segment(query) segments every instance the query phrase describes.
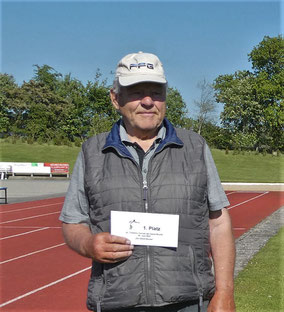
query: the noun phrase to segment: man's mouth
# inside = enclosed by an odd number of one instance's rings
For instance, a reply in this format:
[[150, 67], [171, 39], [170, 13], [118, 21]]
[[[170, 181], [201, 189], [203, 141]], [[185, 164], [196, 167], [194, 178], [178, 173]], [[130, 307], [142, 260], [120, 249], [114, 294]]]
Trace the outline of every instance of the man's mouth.
[[152, 115], [157, 113], [152, 111], [151, 111], [149, 112], [138, 112], [138, 114], [147, 115]]

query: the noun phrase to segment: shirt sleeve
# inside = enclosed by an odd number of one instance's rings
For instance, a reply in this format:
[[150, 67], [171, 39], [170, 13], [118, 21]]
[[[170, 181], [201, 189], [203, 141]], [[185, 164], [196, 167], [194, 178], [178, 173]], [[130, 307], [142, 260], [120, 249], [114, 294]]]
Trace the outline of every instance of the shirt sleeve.
[[214, 211], [219, 210], [230, 205], [230, 204], [225, 193], [218, 174], [211, 152], [207, 144], [206, 143], [205, 150], [205, 162], [207, 169], [208, 197], [208, 201], [209, 209], [210, 211]]
[[76, 224], [81, 223], [86, 223], [90, 225], [89, 210], [89, 205], [87, 197], [85, 192], [84, 185], [84, 157], [82, 151], [79, 154], [74, 167], [71, 179], [62, 210], [60, 215], [59, 220], [66, 223], [72, 223]]

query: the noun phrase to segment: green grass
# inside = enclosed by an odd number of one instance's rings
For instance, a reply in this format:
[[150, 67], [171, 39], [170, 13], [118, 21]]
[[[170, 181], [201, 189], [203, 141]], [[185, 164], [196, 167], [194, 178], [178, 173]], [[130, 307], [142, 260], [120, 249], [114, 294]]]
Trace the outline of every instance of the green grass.
[[253, 153], [249, 153], [234, 155], [232, 150], [226, 156], [225, 151], [220, 150], [212, 149], [212, 154], [216, 164], [222, 182], [244, 182], [275, 183], [284, 182], [284, 178], [283, 173], [281, 176], [281, 170], [284, 166], [284, 155], [276, 156], [272, 156], [270, 153], [264, 156], [260, 153], [256, 155]]
[[276, 312], [284, 311], [284, 249], [283, 245], [284, 237], [284, 226], [276, 236], [272, 237], [266, 245], [256, 255], [238, 276], [235, 281], [235, 296], [237, 311], [240, 312]]
[[69, 163], [70, 167], [70, 172], [72, 172], [77, 156], [81, 148], [77, 147], [59, 146], [43, 144], [41, 145], [37, 143], [29, 144], [18, 141], [15, 144], [4, 142], [4, 140], [0, 140], [0, 161], [9, 162], [56, 162]]
[[[262, 154], [254, 155], [253, 153], [244, 155], [240, 154], [235, 156], [231, 150], [227, 156], [224, 151], [213, 149], [212, 152], [220, 177], [223, 182], [284, 182], [284, 177], [280, 175], [280, 169], [283, 164], [284, 156], [282, 155], [278, 157], [268, 154], [264, 157]], [[80, 148], [78, 147], [59, 146], [43, 144], [41, 145], [37, 143], [32, 144], [22, 143], [19, 139], [15, 145], [0, 139], [0, 161], [23, 162], [66, 162], [70, 164], [71, 173]]]

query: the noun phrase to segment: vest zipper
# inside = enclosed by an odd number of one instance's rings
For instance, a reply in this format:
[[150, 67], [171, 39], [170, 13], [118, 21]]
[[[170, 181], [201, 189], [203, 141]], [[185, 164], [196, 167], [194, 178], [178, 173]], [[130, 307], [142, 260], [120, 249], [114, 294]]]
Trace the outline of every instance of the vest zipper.
[[147, 197], [148, 189], [147, 182], [145, 179], [143, 182], [143, 196], [144, 204], [145, 212], [148, 212], [148, 202]]
[[[152, 293], [151, 273], [151, 264], [150, 251], [150, 247], [148, 246], [146, 246], [146, 261], [147, 265], [146, 276], [146, 297], [148, 302], [151, 303], [152, 303], [151, 293]], [[145, 179], [143, 182], [143, 196], [145, 212], [148, 213], [148, 187], [147, 182]]]

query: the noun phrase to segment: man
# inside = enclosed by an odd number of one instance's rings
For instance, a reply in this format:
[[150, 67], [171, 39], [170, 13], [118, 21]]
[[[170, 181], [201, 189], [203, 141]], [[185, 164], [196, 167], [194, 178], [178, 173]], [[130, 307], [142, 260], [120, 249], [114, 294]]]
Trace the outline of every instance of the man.
[[[234, 243], [229, 215], [225, 207], [229, 205], [223, 190], [210, 152], [203, 138], [191, 131], [180, 129], [175, 129], [165, 117], [167, 83], [162, 65], [158, 57], [152, 54], [139, 52], [127, 55], [118, 64], [114, 86], [110, 93], [112, 103], [123, 118], [113, 126], [112, 131], [91, 138], [84, 143], [76, 163], [60, 219], [63, 223], [63, 233], [67, 244], [78, 253], [93, 260], [92, 272], [89, 283], [87, 305], [89, 309], [97, 312], [104, 311], [136, 312], [155, 311], [191, 312], [195, 311], [222, 312], [235, 312], [233, 293], [233, 275], [235, 256]], [[110, 234], [110, 211], [144, 212], [151, 219], [152, 213], [179, 215], [178, 244], [177, 248], [158, 246], [132, 245], [128, 238]], [[213, 257], [215, 278], [212, 273], [210, 251]]]

